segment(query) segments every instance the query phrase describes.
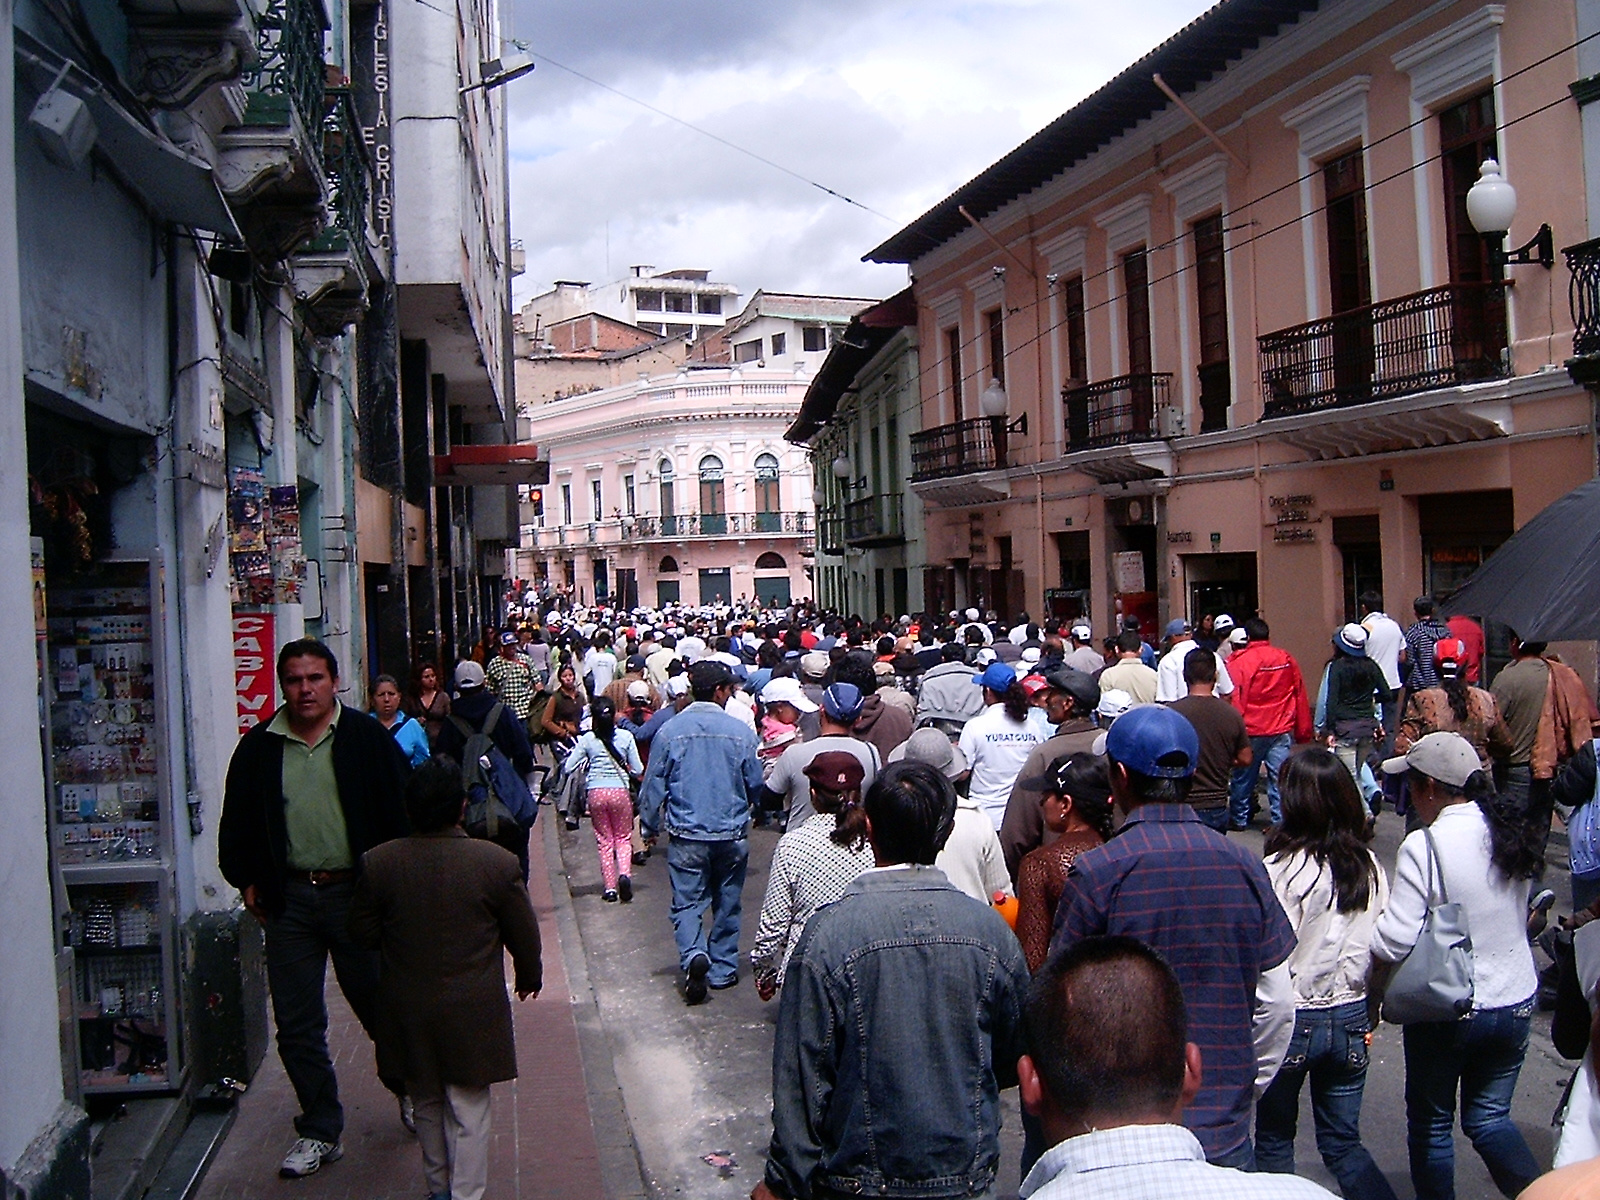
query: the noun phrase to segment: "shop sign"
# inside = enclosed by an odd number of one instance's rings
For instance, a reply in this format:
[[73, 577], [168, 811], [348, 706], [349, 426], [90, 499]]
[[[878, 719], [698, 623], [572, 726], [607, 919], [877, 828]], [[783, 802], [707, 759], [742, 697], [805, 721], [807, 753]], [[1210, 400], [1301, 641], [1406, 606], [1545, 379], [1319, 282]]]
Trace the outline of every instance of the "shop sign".
[[1145, 588], [1145, 568], [1143, 552], [1137, 551], [1126, 551], [1113, 554], [1113, 569], [1116, 592], [1124, 594], [1144, 592]]
[[232, 623], [238, 726], [241, 735], [271, 715], [276, 709], [273, 664], [275, 652], [274, 619], [273, 614], [235, 613]]
[[1273, 541], [1277, 543], [1302, 542], [1314, 542], [1316, 538], [1316, 529], [1309, 526], [1290, 526], [1274, 528]]
[[1174, 545], [1183, 544], [1192, 544], [1193, 540], [1192, 531], [1169, 531], [1167, 535], [1167, 542]]

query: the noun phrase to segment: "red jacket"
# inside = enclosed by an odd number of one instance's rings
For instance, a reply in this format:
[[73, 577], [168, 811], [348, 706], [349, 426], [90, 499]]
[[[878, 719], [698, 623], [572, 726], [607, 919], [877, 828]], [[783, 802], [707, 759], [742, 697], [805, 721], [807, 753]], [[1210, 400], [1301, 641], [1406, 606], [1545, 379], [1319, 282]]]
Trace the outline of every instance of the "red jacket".
[[1252, 737], [1274, 736], [1290, 731], [1297, 742], [1310, 741], [1313, 731], [1310, 705], [1301, 671], [1291, 655], [1267, 642], [1250, 642], [1227, 659], [1227, 668], [1236, 688], [1229, 698], [1243, 716], [1247, 732]]

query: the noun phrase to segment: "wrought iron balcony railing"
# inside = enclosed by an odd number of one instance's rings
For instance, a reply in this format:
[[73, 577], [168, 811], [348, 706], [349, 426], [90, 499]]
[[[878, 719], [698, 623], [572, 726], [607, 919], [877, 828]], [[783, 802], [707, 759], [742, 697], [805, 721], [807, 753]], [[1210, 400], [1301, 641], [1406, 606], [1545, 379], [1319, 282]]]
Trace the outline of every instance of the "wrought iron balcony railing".
[[1576, 358], [1600, 357], [1600, 237], [1561, 250], [1571, 273], [1569, 288], [1569, 305], [1574, 326], [1573, 353]]
[[1066, 452], [1156, 440], [1166, 435], [1161, 426], [1161, 415], [1169, 403], [1171, 373], [1141, 373], [1126, 375], [1063, 390], [1066, 432]]
[[992, 418], [978, 417], [951, 423], [915, 433], [910, 436], [912, 470], [912, 481], [919, 482], [995, 469], [1003, 464], [997, 456], [994, 434], [996, 422]]
[[314, 252], [359, 251], [366, 242], [369, 191], [371, 172], [361, 128], [350, 89], [346, 87], [327, 88], [328, 109], [322, 123], [324, 169], [330, 184], [330, 210], [335, 218], [329, 227], [307, 243], [305, 249]]
[[1262, 374], [1263, 416], [1267, 418], [1356, 404], [1507, 375], [1505, 285], [1503, 281], [1452, 284], [1377, 303], [1262, 336], [1258, 340]]
[[323, 51], [324, 12], [320, 0], [269, 0], [257, 21], [258, 63], [242, 77], [249, 92], [245, 121], [247, 125], [289, 126], [291, 109], [298, 114], [303, 128], [311, 134], [321, 127], [325, 106], [326, 70]]
[[896, 544], [905, 540], [904, 530], [902, 492], [879, 494], [848, 502], [844, 511], [844, 539], [847, 544], [861, 546], [879, 546]]
[[761, 534], [790, 535], [809, 533], [812, 528], [812, 515], [808, 510], [758, 513], [690, 513], [659, 516], [638, 516], [622, 518], [619, 523], [622, 540], [677, 539]]
[[845, 517], [836, 511], [832, 512], [819, 513], [817, 518], [820, 552], [825, 555], [843, 555], [845, 547]]

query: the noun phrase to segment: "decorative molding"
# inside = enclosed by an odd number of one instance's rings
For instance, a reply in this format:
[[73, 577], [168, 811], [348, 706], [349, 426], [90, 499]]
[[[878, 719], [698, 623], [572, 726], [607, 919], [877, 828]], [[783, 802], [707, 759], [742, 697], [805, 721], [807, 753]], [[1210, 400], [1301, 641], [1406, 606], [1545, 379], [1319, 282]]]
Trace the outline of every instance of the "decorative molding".
[[1352, 144], [1365, 144], [1367, 128], [1367, 96], [1371, 83], [1371, 75], [1352, 76], [1344, 82], [1283, 114], [1282, 123], [1298, 134], [1301, 156], [1310, 162], [1317, 162]]
[[986, 269], [982, 274], [967, 280], [964, 286], [973, 298], [975, 311], [980, 313], [995, 308], [1005, 308], [1005, 276], [1003, 272], [997, 274], [991, 269]]
[[1148, 246], [1150, 241], [1150, 215], [1153, 199], [1149, 193], [1143, 192], [1116, 206], [1099, 214], [1094, 218], [1096, 225], [1106, 233], [1109, 252], [1127, 249], [1142, 244]]
[[1174, 207], [1174, 222], [1180, 232], [1188, 222], [1213, 210], [1227, 212], [1227, 179], [1228, 159], [1224, 154], [1217, 153], [1162, 181], [1160, 186], [1172, 199]]
[[1491, 4], [1391, 56], [1394, 66], [1411, 77], [1413, 101], [1430, 110], [1456, 98], [1467, 89], [1498, 77], [1500, 26], [1504, 23], [1505, 5]]
[[1049, 272], [1065, 277], [1086, 274], [1086, 249], [1089, 230], [1080, 226], [1074, 226], [1063, 233], [1038, 246], [1037, 253], [1047, 261]]
[[941, 332], [952, 326], [959, 326], [961, 313], [962, 296], [959, 291], [952, 291], [928, 304], [927, 307], [933, 312], [936, 325]]

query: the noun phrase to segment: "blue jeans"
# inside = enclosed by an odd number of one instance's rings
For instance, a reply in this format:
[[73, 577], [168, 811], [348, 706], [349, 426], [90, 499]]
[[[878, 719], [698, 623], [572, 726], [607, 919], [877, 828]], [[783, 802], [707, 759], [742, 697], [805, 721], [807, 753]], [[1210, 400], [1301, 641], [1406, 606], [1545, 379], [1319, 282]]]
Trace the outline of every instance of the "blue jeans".
[[1511, 1101], [1528, 1043], [1534, 1002], [1532, 998], [1515, 1006], [1476, 1010], [1459, 1021], [1418, 1023], [1404, 1027], [1408, 1143], [1411, 1177], [1419, 1200], [1454, 1200], [1453, 1132], [1456, 1092], [1461, 1094], [1461, 1125], [1504, 1196], [1515, 1197], [1542, 1172], [1510, 1116]]
[[1196, 815], [1203, 824], [1216, 831], [1225, 833], [1229, 827], [1230, 813], [1228, 806], [1210, 808], [1196, 809]]
[[1395, 1200], [1395, 1193], [1360, 1140], [1359, 1121], [1369, 1057], [1365, 1037], [1369, 1027], [1366, 1002], [1361, 1000], [1329, 1009], [1297, 1009], [1293, 1035], [1282, 1067], [1257, 1105], [1256, 1160], [1259, 1171], [1288, 1174], [1295, 1171], [1294, 1146], [1301, 1088], [1309, 1073], [1316, 1141], [1325, 1165], [1338, 1181], [1345, 1200]]
[[1265, 764], [1268, 774], [1267, 798], [1271, 823], [1275, 825], [1281, 823], [1281, 806], [1278, 783], [1279, 771], [1292, 750], [1294, 736], [1289, 731], [1276, 735], [1250, 737], [1253, 760], [1249, 766], [1235, 769], [1232, 775], [1230, 789], [1230, 819], [1235, 828], [1247, 825], [1250, 818], [1250, 803], [1261, 766]]
[[[748, 861], [748, 840], [702, 841], [673, 838], [667, 846], [666, 858], [672, 892], [671, 917], [682, 970], [696, 954], [708, 954], [711, 965], [707, 981], [712, 987], [727, 984], [737, 978], [742, 896]], [[710, 908], [712, 919], [708, 938], [703, 917]]]

